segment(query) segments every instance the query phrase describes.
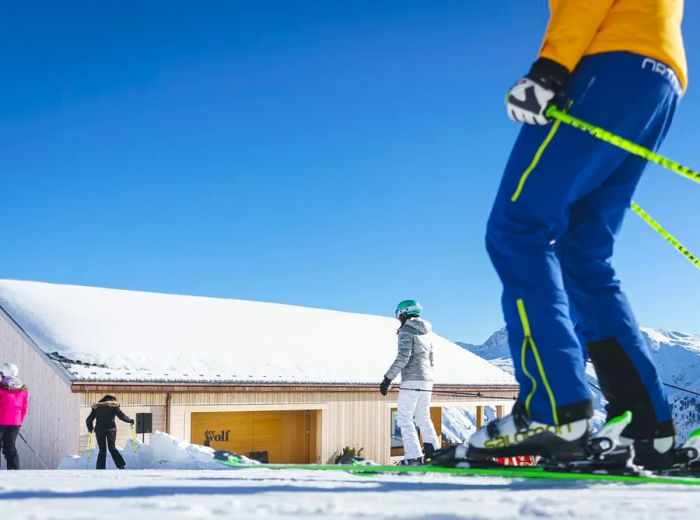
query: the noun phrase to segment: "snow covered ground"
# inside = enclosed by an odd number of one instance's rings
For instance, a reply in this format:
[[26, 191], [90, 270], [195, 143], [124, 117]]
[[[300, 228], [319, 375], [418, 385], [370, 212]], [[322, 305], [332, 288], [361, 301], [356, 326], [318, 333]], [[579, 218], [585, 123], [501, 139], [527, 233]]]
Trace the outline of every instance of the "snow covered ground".
[[130, 442], [121, 450], [130, 470], [93, 471], [95, 452], [87, 461], [87, 452], [63, 460], [60, 470], [44, 471], [0, 472], [0, 510], [4, 519], [54, 519], [169, 518], [304, 519], [308, 518], [421, 519], [435, 520], [552, 518], [587, 519], [692, 519], [700, 506], [700, 487], [679, 485], [600, 483], [574, 481], [524, 480], [446, 475], [357, 475], [344, 472], [325, 472], [300, 470], [230, 469], [211, 460], [212, 449], [183, 442], [164, 434], [155, 434], [150, 445], [137, 444], [137, 451]]
[[[692, 519], [700, 506], [700, 487], [682, 485], [603, 483], [572, 481], [531, 480], [445, 475], [360, 475], [341, 472], [228, 468], [212, 460], [212, 448], [189, 444], [162, 433], [154, 433], [150, 444], [128, 442], [120, 450], [127, 463], [127, 470], [94, 471], [95, 452], [65, 457], [58, 470], [0, 471], [0, 511], [3, 519], [55, 519], [168, 518], [305, 519], [309, 518], [426, 519], [430, 520], [559, 518], [580, 519]], [[115, 468], [108, 456], [108, 468]]]
[[223, 471], [201, 470], [165, 470], [83, 471], [71, 470], [0, 472], [0, 506], [3, 519], [80, 519], [167, 518], [304, 519], [308, 518], [419, 519], [443, 520], [464, 519], [525, 519], [529, 518], [610, 519], [691, 519], [700, 508], [700, 490], [696, 487], [648, 484], [623, 484], [510, 480], [498, 478], [431, 475], [393, 475], [361, 476], [340, 472], [327, 473], [299, 470], [227, 469]]

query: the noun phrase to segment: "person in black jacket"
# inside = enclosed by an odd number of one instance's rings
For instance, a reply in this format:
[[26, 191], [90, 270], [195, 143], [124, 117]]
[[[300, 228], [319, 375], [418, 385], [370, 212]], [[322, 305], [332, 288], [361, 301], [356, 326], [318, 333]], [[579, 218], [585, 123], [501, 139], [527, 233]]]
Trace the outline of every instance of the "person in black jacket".
[[[106, 450], [108, 448], [111, 455], [117, 468], [122, 470], [125, 466], [125, 462], [115, 445], [117, 430], [115, 421], [115, 417], [130, 424], [134, 424], [134, 420], [130, 418], [121, 411], [118, 400], [113, 395], [105, 395], [100, 401], [92, 405], [92, 410], [86, 420], [86, 424], [88, 431], [92, 433], [94, 428], [96, 439], [99, 449], [96, 466], [96, 469], [105, 469], [106, 465]], [[92, 426], [96, 419], [96, 425]]]

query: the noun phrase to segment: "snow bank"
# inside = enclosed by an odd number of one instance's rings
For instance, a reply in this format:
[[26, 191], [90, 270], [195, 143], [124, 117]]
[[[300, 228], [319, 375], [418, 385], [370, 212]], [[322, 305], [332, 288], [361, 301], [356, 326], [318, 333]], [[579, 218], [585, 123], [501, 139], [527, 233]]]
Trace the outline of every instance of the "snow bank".
[[[119, 452], [124, 457], [127, 469], [209, 469], [218, 470], [227, 468], [211, 458], [215, 450], [209, 447], [188, 443], [161, 432], [155, 432], [151, 437], [150, 444], [141, 443], [137, 438], [135, 445], [131, 438]], [[58, 469], [94, 469], [97, 455], [97, 447], [93, 446], [89, 458], [87, 450], [78, 455], [66, 456], [59, 464]], [[116, 469], [109, 453], [107, 459], [107, 469]], [[243, 457], [246, 461], [255, 464], [259, 462]]]

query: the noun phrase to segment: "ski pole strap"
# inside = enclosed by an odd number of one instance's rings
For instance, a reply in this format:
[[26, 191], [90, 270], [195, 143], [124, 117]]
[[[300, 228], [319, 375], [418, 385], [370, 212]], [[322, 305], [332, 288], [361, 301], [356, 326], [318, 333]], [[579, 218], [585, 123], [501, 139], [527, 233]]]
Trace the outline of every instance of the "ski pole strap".
[[645, 222], [662, 236], [666, 240], [671, 244], [692, 263], [700, 270], [700, 258], [687, 249], [681, 242], [672, 235], [635, 202], [633, 201], [631, 205], [632, 210], [636, 212]]
[[590, 134], [595, 137], [611, 144], [670, 170], [696, 183], [700, 183], [700, 172], [693, 170], [674, 161], [652, 150], [624, 138], [600, 127], [587, 122], [573, 116], [568, 113], [558, 109], [555, 105], [550, 105], [546, 111], [546, 116], [562, 122]]

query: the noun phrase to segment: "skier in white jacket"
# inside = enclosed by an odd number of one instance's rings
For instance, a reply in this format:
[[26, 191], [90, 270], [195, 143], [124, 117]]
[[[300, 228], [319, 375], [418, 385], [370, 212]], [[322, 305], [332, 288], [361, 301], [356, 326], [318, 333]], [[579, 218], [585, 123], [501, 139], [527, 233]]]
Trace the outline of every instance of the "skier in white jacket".
[[[380, 392], [386, 396], [392, 381], [401, 372], [401, 382], [397, 406], [397, 422], [401, 430], [405, 453], [404, 458], [399, 464], [404, 465], [420, 465], [430, 458], [432, 452], [440, 447], [438, 438], [430, 416], [430, 405], [433, 383], [433, 361], [432, 328], [429, 322], [421, 318], [422, 306], [416, 300], [404, 300], [397, 305], [396, 317], [401, 323], [398, 333], [398, 352], [395, 360], [385, 375], [380, 387]], [[424, 441], [422, 450], [416, 428], [417, 423]]]

